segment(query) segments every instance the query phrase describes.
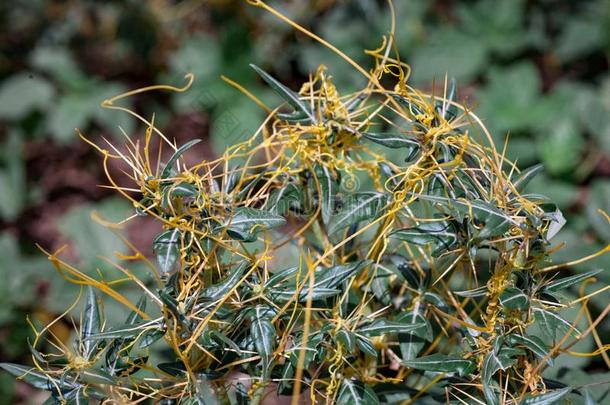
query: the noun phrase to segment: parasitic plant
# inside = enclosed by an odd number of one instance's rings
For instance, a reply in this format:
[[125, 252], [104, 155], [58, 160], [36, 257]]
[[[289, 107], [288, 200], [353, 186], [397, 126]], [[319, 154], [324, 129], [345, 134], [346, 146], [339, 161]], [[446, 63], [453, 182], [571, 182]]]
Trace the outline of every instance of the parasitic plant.
[[[283, 398], [296, 403], [363, 404], [393, 403], [418, 404], [551, 404], [581, 393], [575, 388], [545, 379], [542, 372], [581, 338], [594, 334], [600, 347], [593, 355], [605, 353], [596, 331], [608, 307], [583, 330], [575, 329], [576, 319], [564, 319], [556, 310], [572, 305], [585, 306], [593, 293], [571, 302], [562, 298], [561, 291], [589, 280], [596, 272], [566, 275], [566, 265], [550, 263], [551, 240], [565, 222], [558, 208], [543, 195], [524, 192], [527, 184], [542, 168], [537, 166], [521, 171], [497, 151], [489, 133], [476, 115], [456, 101], [455, 83], [445, 80], [442, 95], [426, 94], [408, 85], [409, 67], [394, 54], [391, 34], [378, 50], [367, 51], [375, 63], [369, 71], [260, 0], [250, 1], [333, 49], [365, 77], [365, 86], [357, 92], [341, 95], [323, 66], [296, 92], [255, 66], [251, 66], [284, 102], [271, 109], [247, 92], [269, 115], [249, 140], [228, 148], [222, 157], [187, 167], [181, 157], [197, 140], [176, 147], [148, 121], [144, 140], [106, 149], [96, 145], [107, 171], [109, 161], [117, 159], [129, 164], [132, 184], [119, 184], [109, 175], [109, 184], [134, 204], [137, 215], [148, 216], [162, 223], [163, 231], [151, 239], [157, 262], [152, 263], [136, 250], [127, 259], [145, 263], [151, 270], [147, 277], [120, 266], [125, 278], [115, 283], [88, 277], [53, 254], [48, 255], [60, 274], [84, 287], [85, 304], [75, 348], [54, 338], [48, 327], [38, 331], [31, 347], [34, 368], [4, 363], [2, 367], [35, 387], [51, 391], [48, 403], [110, 403], [217, 404], [273, 403]], [[105, 326], [100, 297], [118, 300], [126, 309], [124, 325]], [[163, 162], [151, 155], [148, 148], [156, 135], [173, 149], [173, 155]], [[113, 287], [118, 282], [135, 285], [142, 297], [134, 304]], [[112, 109], [119, 98], [147, 90], [185, 91], [164, 85], [124, 94], [104, 104]], [[38, 350], [45, 338], [56, 351], [45, 355]]]

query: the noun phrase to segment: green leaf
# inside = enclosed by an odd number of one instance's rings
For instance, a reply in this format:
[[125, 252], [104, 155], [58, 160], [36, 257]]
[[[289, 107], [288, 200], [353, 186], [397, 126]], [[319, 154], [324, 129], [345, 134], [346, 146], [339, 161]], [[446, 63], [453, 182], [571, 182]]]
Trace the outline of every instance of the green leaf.
[[346, 349], [348, 353], [352, 353], [355, 349], [356, 345], [356, 336], [352, 332], [342, 329], [335, 335], [336, 342], [342, 344], [345, 349]]
[[412, 368], [420, 370], [447, 373], [456, 373], [460, 376], [465, 376], [474, 370], [476, 366], [475, 362], [458, 357], [437, 353], [434, 354], [402, 362], [405, 365]]
[[[133, 311], [131, 311], [127, 318], [125, 322], [127, 325], [131, 325], [135, 324], [139, 322], [143, 319], [139, 312]], [[145, 311], [147, 302], [146, 297], [145, 295], [142, 295], [138, 301], [136, 305], [136, 308], [142, 313], [146, 312]]]
[[20, 119], [34, 110], [45, 110], [49, 105], [54, 95], [54, 90], [50, 83], [38, 76], [28, 73], [23, 73], [14, 75], [3, 81], [0, 87], [0, 119], [10, 121]]
[[571, 276], [558, 279], [549, 283], [544, 286], [543, 291], [548, 292], [556, 292], [569, 287], [573, 285], [578, 284], [583, 281], [589, 278], [593, 277], [604, 270], [602, 269], [598, 269]]
[[360, 221], [374, 219], [384, 212], [387, 201], [387, 196], [381, 193], [357, 193], [352, 195], [348, 196], [349, 199], [342, 210], [333, 218], [328, 228], [329, 235], [332, 235], [338, 231]]
[[610, 243], [610, 228], [606, 221], [602, 220], [602, 215], [597, 211], [600, 209], [610, 213], [610, 180], [603, 179], [599, 179], [592, 182], [589, 189], [590, 193], [590, 197], [586, 205], [585, 211], [590, 225], [598, 236], [607, 243]]
[[35, 388], [46, 390], [50, 390], [57, 386], [62, 389], [71, 390], [78, 386], [65, 380], [58, 380], [51, 378], [40, 372], [32, 368], [12, 363], [0, 363], [0, 367], [14, 376], [18, 378], [18, 379], [27, 383]]
[[255, 241], [257, 233], [265, 230], [284, 225], [286, 221], [284, 217], [272, 213], [268, 211], [247, 207], [240, 207], [235, 209], [231, 218], [226, 221], [225, 226], [229, 235], [237, 239], [247, 242]]
[[176, 361], [172, 362], [161, 363], [157, 364], [157, 368], [162, 371], [170, 375], [175, 376], [179, 376], [186, 373], [186, 367], [182, 361]]
[[[310, 290], [307, 283], [300, 291], [297, 296], [297, 289], [270, 289], [269, 294], [272, 299], [282, 302], [287, 302], [295, 299], [299, 302], [306, 302], [310, 294]], [[337, 295], [342, 292], [340, 289], [319, 287], [314, 287], [311, 291], [311, 298], [313, 301], [326, 299]]]
[[581, 161], [581, 155], [586, 144], [579, 129], [574, 121], [566, 118], [557, 122], [539, 143], [540, 157], [548, 173], [557, 175], [566, 174], [575, 168]]
[[249, 261], [244, 261], [239, 265], [223, 280], [216, 284], [206, 287], [200, 294], [200, 299], [211, 301], [216, 301], [227, 295], [231, 289], [235, 287], [241, 279], [246, 270], [250, 268], [251, 265]]
[[512, 345], [520, 345], [524, 346], [541, 359], [546, 359], [547, 363], [552, 367], [553, 363], [551, 356], [546, 357], [549, 353], [549, 349], [543, 341], [539, 338], [535, 336], [529, 336], [514, 334], [510, 334], [507, 338], [508, 343]]
[[[71, 391], [65, 395], [64, 399], [66, 400], [65, 405], [86, 405], [90, 404], [88, 396], [85, 395], [85, 388], [81, 386]], [[57, 402], [58, 405], [62, 402]], [[50, 398], [54, 398], [52, 395]]]
[[107, 384], [114, 385], [118, 382], [114, 377], [104, 371], [98, 369], [92, 368], [87, 368], [81, 370], [79, 374], [79, 379], [83, 382], [89, 384]]
[[483, 361], [481, 372], [481, 376], [484, 394], [488, 402], [489, 403], [493, 404], [497, 403], [497, 397], [494, 391], [490, 386], [491, 379], [496, 372], [500, 370], [505, 370], [515, 364], [516, 360], [506, 355], [496, 352], [495, 347], [491, 352], [487, 354]]
[[514, 287], [507, 287], [501, 294], [499, 298], [502, 306], [510, 310], [524, 310], [528, 308], [529, 302], [529, 298], [523, 291], [518, 288]]
[[162, 273], [167, 273], [171, 272], [175, 264], [178, 260], [180, 256], [181, 242], [181, 230], [177, 228], [173, 228], [163, 232], [156, 237], [153, 242], [153, 249], [156, 255]]
[[157, 330], [161, 328], [163, 324], [162, 317], [148, 321], [131, 323], [126, 323], [125, 325], [102, 332], [90, 335], [87, 339], [93, 341], [107, 339], [129, 339], [134, 338], [141, 334], [145, 331], [149, 329]]
[[328, 225], [333, 211], [336, 188], [336, 183], [331, 174], [326, 166], [317, 166], [315, 172], [317, 178], [319, 183], [320, 189], [319, 201], [322, 219], [324, 224]]
[[308, 104], [307, 104], [298, 97], [300, 96], [279, 82], [277, 80], [254, 64], [250, 64], [250, 65], [276, 93], [282, 97], [287, 103], [297, 110], [305, 114], [313, 124], [317, 122]]
[[447, 75], [461, 81], [467, 81], [482, 70], [486, 66], [488, 50], [481, 42], [483, 37], [469, 35], [461, 30], [452, 29], [449, 24], [430, 31], [421, 45], [415, 48], [411, 62], [413, 69], [413, 80], [417, 83], [428, 83], [435, 79], [442, 79]]
[[543, 170], [544, 166], [541, 164], [537, 164], [527, 169], [522, 171], [517, 179], [513, 181], [513, 185], [518, 192], [523, 192], [531, 180]]
[[165, 209], [171, 206], [172, 200], [178, 197], [184, 198], [191, 197], [196, 197], [199, 193], [198, 189], [193, 185], [189, 183], [185, 182], [181, 182], [177, 184], [172, 184], [171, 186], [163, 188], [162, 194], [162, 198], [161, 207]]
[[269, 211], [276, 214], [283, 215], [290, 210], [295, 210], [298, 212], [303, 210], [304, 193], [300, 185], [290, 182], [286, 185], [273, 191], [268, 201], [267, 208]]
[[283, 282], [291, 278], [299, 272], [299, 267], [296, 266], [285, 269], [273, 274], [267, 281], [264, 286], [266, 288], [270, 288], [274, 287]]
[[142, 333], [139, 338], [137, 344], [137, 349], [142, 349], [146, 348], [150, 346], [154, 343], [159, 340], [165, 335], [166, 331], [163, 329], [155, 329], [149, 328]]
[[338, 405], [375, 405], [379, 404], [379, 400], [373, 390], [367, 385], [357, 380], [343, 379], [337, 396], [336, 403]]
[[96, 295], [92, 286], [87, 286], [86, 291], [86, 302], [83, 317], [80, 336], [83, 349], [83, 353], [82, 354], [85, 359], [90, 360], [95, 353], [98, 343], [93, 340], [89, 339], [89, 337], [99, 333], [101, 329], [100, 312]]
[[[539, 308], [533, 308], [534, 312], [534, 317], [539, 324], [543, 333], [553, 340], [555, 340], [558, 336], [562, 337], [571, 330], [571, 324], [559, 315], [551, 311]], [[569, 333], [575, 333], [579, 336], [580, 332], [575, 328]]]
[[526, 396], [523, 401], [520, 402], [520, 405], [550, 405], [557, 404], [557, 400], [558, 401], [563, 398], [567, 395], [572, 391], [572, 387], [568, 387], [561, 389], [552, 391], [534, 396], [530, 395]]
[[11, 131], [8, 140], [1, 145], [4, 153], [0, 153], [0, 162], [4, 162], [4, 167], [0, 164], [0, 190], [10, 190], [10, 192], [0, 192], [0, 217], [7, 222], [11, 222], [16, 220], [27, 204], [27, 196], [26, 175], [25, 160], [23, 154], [23, 143], [22, 139], [26, 135], [21, 131]]
[[[487, 76], [488, 84], [478, 92], [478, 99], [479, 103], [478, 115], [491, 125], [489, 129], [491, 133], [504, 134], [509, 130], [514, 131], [528, 129], [535, 125], [540, 119], [542, 105], [540, 92], [541, 88], [540, 77], [533, 63], [526, 61], [509, 65], [504, 68], [498, 68], [492, 67], [488, 72]], [[517, 82], [521, 86], [514, 86]]]
[[488, 287], [485, 285], [469, 290], [459, 291], [455, 291], [454, 293], [459, 296], [464, 297], [481, 297], [486, 296], [489, 292]]
[[261, 362], [265, 371], [267, 370], [273, 357], [273, 353], [276, 336], [276, 331], [270, 319], [268, 307], [261, 305], [257, 305], [253, 310], [251, 314], [251, 321], [250, 332], [258, 353], [261, 357]]
[[386, 133], [375, 133], [363, 132], [362, 135], [365, 138], [371, 141], [390, 148], [397, 149], [403, 148], [407, 149], [406, 155], [409, 156], [416, 152], [420, 150], [420, 145], [418, 141], [408, 138], [404, 134]]
[[96, 109], [101, 108], [98, 103], [102, 100], [93, 99], [89, 93], [70, 93], [60, 97], [57, 102], [52, 104], [47, 123], [47, 129], [53, 136], [58, 141], [62, 143], [69, 143], [78, 139], [75, 129], [86, 127], [89, 123]]
[[461, 222], [464, 217], [472, 215], [475, 220], [486, 225], [479, 232], [477, 236], [480, 240], [496, 236], [501, 235], [508, 229], [510, 225], [520, 225], [515, 220], [491, 203], [483, 200], [471, 200], [447, 198], [442, 196], [426, 195], [417, 195], [420, 199], [434, 203], [446, 209], [450, 215], [452, 215]]
[[376, 358], [378, 357], [377, 351], [375, 347], [371, 341], [367, 338], [361, 337], [362, 336], [357, 336], [356, 344], [363, 353], [371, 357]]
[[333, 266], [314, 274], [315, 278], [314, 287], [335, 288], [341, 285], [345, 281], [352, 277], [356, 276], [358, 274], [367, 266], [371, 264], [371, 260], [364, 260], [360, 261], [340, 265]]
[[170, 177], [172, 170], [173, 166], [180, 157], [189, 149], [200, 142], [201, 142], [201, 139], [196, 139], [190, 141], [183, 145], [175, 151], [166, 164], [161, 174], [161, 179], [166, 179]]
[[412, 332], [426, 326], [425, 323], [397, 322], [381, 318], [375, 320], [369, 324], [358, 329], [358, 333], [368, 336], [379, 336], [391, 333], [407, 333]]
[[399, 229], [391, 232], [390, 237], [404, 241], [413, 244], [421, 246], [430, 245], [435, 254], [445, 250], [450, 250], [457, 242], [458, 238], [453, 227], [450, 223], [443, 221], [433, 221], [431, 222], [423, 222], [419, 225], [415, 227]]
[[421, 314], [421, 303], [416, 303], [414, 309], [410, 312], [400, 314], [397, 318], [400, 322], [415, 325], [422, 325], [421, 327], [407, 333], [398, 333], [398, 341], [400, 345], [401, 357], [402, 361], [409, 361], [415, 359], [424, 346], [426, 340], [431, 341], [433, 338], [433, 332], [430, 324], [426, 318]]

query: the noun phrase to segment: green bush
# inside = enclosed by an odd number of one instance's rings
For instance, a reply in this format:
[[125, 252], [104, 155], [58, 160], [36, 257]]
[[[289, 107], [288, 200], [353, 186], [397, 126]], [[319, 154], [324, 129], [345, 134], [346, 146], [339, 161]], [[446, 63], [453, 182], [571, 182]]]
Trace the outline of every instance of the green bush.
[[[152, 241], [157, 260], [154, 266], [138, 251], [121, 258], [142, 263], [150, 272], [134, 271], [131, 266], [116, 266], [120, 274], [113, 280], [92, 278], [50, 253], [49, 258], [61, 274], [86, 288], [78, 336], [72, 345], [57, 339], [47, 327], [38, 330], [30, 348], [35, 368], [3, 362], [1, 367], [36, 387], [50, 391], [49, 403], [85, 403], [91, 399], [127, 403], [150, 399], [165, 403], [260, 403], [265, 397], [290, 395], [294, 400], [336, 403], [427, 403], [549, 404], [561, 401], [602, 401], [608, 388], [546, 378], [544, 372], [569, 355], [594, 357], [607, 351], [594, 328], [606, 317], [607, 309], [593, 317], [587, 308], [589, 299], [608, 289], [583, 290], [601, 270], [565, 275], [562, 270], [572, 264], [552, 264], [550, 241], [566, 223], [558, 206], [548, 198], [525, 190], [542, 168], [539, 164], [522, 171], [495, 149], [494, 140], [477, 116], [456, 100], [455, 82], [446, 80], [441, 95], [427, 94], [408, 85], [409, 67], [392, 57], [393, 43], [369, 53], [377, 63], [371, 72], [352, 64], [368, 81], [362, 89], [342, 96], [323, 66], [296, 93], [256, 66], [252, 67], [285, 102], [274, 109], [255, 99], [270, 114], [250, 140], [229, 147], [220, 158], [187, 167], [180, 159], [198, 140], [178, 146], [161, 137], [175, 151], [164, 163], [147, 153], [156, 128], [150, 123], [143, 143], [128, 142], [125, 154], [96, 145], [106, 167], [113, 158], [127, 165], [133, 184], [110, 183], [135, 206], [136, 214], [155, 218], [164, 228]], [[126, 308], [124, 325], [108, 325], [100, 297], [103, 292]], [[140, 300], [129, 300], [115, 285], [128, 284], [141, 291]], [[49, 354], [38, 351], [44, 338], [56, 349]], [[599, 349], [576, 351], [580, 344], [589, 349], [593, 340]], [[136, 199], [126, 191], [136, 189], [142, 194]], [[252, 2], [277, 14], [260, 0]], [[582, 288], [574, 297], [573, 286]]]

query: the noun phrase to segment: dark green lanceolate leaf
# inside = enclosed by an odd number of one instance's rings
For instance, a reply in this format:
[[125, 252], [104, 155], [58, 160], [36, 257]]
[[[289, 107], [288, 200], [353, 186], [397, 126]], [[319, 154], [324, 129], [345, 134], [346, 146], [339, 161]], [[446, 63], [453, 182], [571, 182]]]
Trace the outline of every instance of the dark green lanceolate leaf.
[[222, 348], [228, 348], [234, 351], [241, 356], [241, 350], [238, 345], [224, 334], [216, 330], [210, 330], [203, 334], [201, 341], [204, 347], [210, 347], [214, 345], [218, 345]]
[[61, 388], [70, 390], [75, 388], [75, 385], [67, 382], [61, 382], [55, 379], [49, 377], [35, 369], [17, 364], [9, 363], [0, 363], [0, 367], [9, 373], [32, 386], [35, 388], [46, 390], [51, 390], [55, 387], [54, 383]]
[[201, 141], [199, 138], [194, 140], [190, 141], [183, 145], [175, 151], [168, 161], [161, 174], [161, 179], [167, 179], [170, 175], [172, 171], [172, 167], [176, 162], [187, 150]]
[[297, 290], [293, 288], [291, 289], [270, 289], [269, 292], [270, 297], [280, 302], [286, 302], [294, 300], [301, 302], [306, 302], [310, 294], [313, 301], [326, 299], [337, 295], [342, 292], [340, 289], [334, 288], [314, 287], [311, 291], [307, 283], [297, 294]]
[[485, 224], [481, 226], [478, 225], [477, 240], [484, 240], [502, 235], [509, 229], [511, 225], [518, 225], [518, 223], [509, 215], [496, 207], [491, 203], [483, 200], [472, 200], [468, 201], [460, 198], [455, 199], [440, 196], [428, 195], [417, 195], [420, 199], [434, 203], [445, 209], [448, 214], [454, 216], [458, 221], [462, 222], [465, 217], [471, 217], [480, 224]]
[[558, 390], [554, 390], [546, 393], [533, 396], [531, 395], [526, 396], [520, 403], [520, 405], [550, 405], [557, 404], [558, 402], [572, 391], [572, 387], [568, 387]]
[[461, 291], [456, 291], [455, 294], [462, 297], [473, 297], [471, 298], [486, 296], [489, 292], [488, 287], [485, 285], [481, 286], [474, 289]]
[[[343, 282], [356, 275], [372, 262], [368, 260], [338, 265], [325, 269], [320, 270], [314, 274], [315, 279], [311, 293], [312, 300], [318, 300], [328, 298], [341, 293], [341, 289], [338, 288]], [[301, 282], [303, 283], [297, 296], [297, 285], [286, 285], [278, 284], [278, 280], [274, 282], [276, 288], [270, 288], [269, 292], [272, 297], [281, 301], [288, 301], [295, 298], [301, 302], [307, 301], [310, 291], [310, 281], [303, 278]], [[297, 273], [297, 268], [286, 269], [286, 274], [281, 276], [287, 278]], [[268, 281], [267, 285], [271, 284]]]
[[181, 232], [177, 227], [163, 232], [156, 237], [153, 242], [153, 248], [162, 273], [170, 273], [180, 256], [181, 240]]
[[152, 329], [156, 330], [161, 328], [163, 324], [162, 318], [158, 318], [156, 319], [142, 322], [128, 323], [117, 328], [94, 334], [90, 335], [87, 339], [93, 341], [107, 339], [128, 339], [136, 337], [148, 329]]
[[291, 278], [299, 272], [299, 267], [296, 266], [285, 269], [273, 274], [267, 281], [265, 284], [265, 288], [271, 288]]
[[408, 333], [426, 327], [426, 323], [397, 322], [382, 318], [376, 320], [365, 326], [360, 327], [357, 332], [366, 336], [379, 336], [391, 333]]
[[250, 332], [258, 353], [259, 353], [264, 370], [267, 370], [273, 357], [274, 344], [276, 336], [276, 331], [270, 319], [270, 312], [268, 307], [259, 305], [255, 307], [251, 313], [251, 321]]
[[341, 384], [337, 397], [336, 402], [337, 405], [375, 405], [379, 404], [379, 400], [374, 391], [368, 386], [359, 381], [355, 380], [344, 379]]
[[356, 345], [356, 336], [352, 332], [342, 329], [335, 335], [336, 342], [342, 344], [345, 349], [346, 349], [348, 353], [352, 353], [355, 349]]
[[228, 292], [238, 284], [246, 270], [250, 267], [250, 262], [244, 261], [239, 265], [223, 280], [218, 283], [205, 288], [200, 294], [200, 298], [204, 300], [215, 301], [220, 299], [228, 294]]
[[298, 94], [288, 88], [279, 82], [277, 80], [254, 64], [249, 64], [277, 94], [281, 96], [284, 100], [296, 110], [306, 115], [313, 124], [316, 120], [308, 104], [303, 101], [299, 98]]
[[420, 147], [419, 142], [413, 139], [407, 138], [404, 134], [386, 133], [371, 133], [363, 132], [362, 135], [365, 138], [371, 141], [387, 147], [396, 149], [401, 148], [407, 149], [406, 154], [407, 152], [407, 160], [411, 160], [408, 157], [415, 153], [419, 151]]
[[425, 292], [422, 297], [422, 300], [432, 306], [444, 312], [449, 312], [449, 307], [443, 298], [439, 295], [435, 293], [429, 292]]
[[569, 332], [579, 335], [580, 333], [577, 329], [572, 327], [570, 323], [554, 312], [539, 308], [533, 308], [534, 312], [534, 316], [544, 334], [553, 340], [564, 335]]
[[459, 376], [463, 376], [467, 375], [475, 369], [476, 364], [472, 361], [458, 357], [436, 353], [428, 356], [421, 357], [411, 360], [401, 362], [405, 365], [412, 368], [420, 370], [447, 373], [457, 373]]
[[423, 326], [408, 333], [398, 333], [398, 341], [400, 345], [401, 357], [402, 361], [409, 361], [415, 359], [424, 346], [426, 340], [431, 341], [433, 337], [432, 333], [432, 329], [429, 323], [422, 314], [421, 310], [422, 306], [421, 303], [416, 303], [414, 308], [411, 312], [400, 314], [398, 318], [401, 322], [414, 325], [418, 324]]
[[502, 293], [499, 298], [501, 305], [506, 308], [510, 310], [524, 310], [528, 308], [529, 303], [529, 299], [523, 291], [518, 288], [514, 287], [507, 287]]
[[319, 201], [322, 219], [324, 224], [328, 225], [334, 208], [334, 202], [336, 190], [336, 184], [328, 168], [324, 166], [317, 166], [315, 172], [320, 188]]
[[413, 119], [415, 119], [414, 125], [420, 130], [427, 133], [428, 127], [420, 121], [420, 117], [424, 115], [424, 111], [414, 103], [408, 99], [400, 95], [396, 94], [390, 95], [397, 101], [404, 106], [407, 107], [408, 111]]
[[387, 201], [387, 195], [380, 193], [358, 193], [349, 196], [344, 207], [332, 220], [329, 226], [328, 232], [331, 236], [338, 231], [361, 221], [374, 219], [379, 216], [384, 212]]
[[199, 192], [197, 188], [193, 185], [185, 182], [182, 182], [175, 185], [168, 186], [163, 189], [161, 207], [165, 209], [170, 207], [173, 200], [174, 199], [179, 197], [183, 198], [190, 197], [196, 197]]
[[142, 333], [139, 338], [136, 347], [139, 349], [143, 349], [148, 347], [154, 343], [159, 340], [165, 335], [166, 331], [163, 329], [148, 329]]
[[357, 336], [356, 344], [361, 351], [363, 353], [371, 357], [377, 358], [378, 354], [376, 349], [372, 342], [367, 338], [361, 337], [362, 336]]
[[103, 370], [92, 368], [87, 368], [80, 371], [79, 376], [79, 381], [88, 384], [106, 384], [115, 385], [118, 381], [112, 376]]
[[[139, 322], [143, 319], [139, 312], [133, 311], [131, 311], [126, 320], [126, 325], [131, 325], [135, 324]], [[136, 307], [142, 314], [145, 311], [147, 302], [146, 297], [145, 295], [142, 295], [138, 301], [136, 305]]]
[[238, 207], [233, 213], [232, 217], [226, 222], [225, 226], [229, 235], [243, 241], [251, 242], [256, 240], [256, 236], [259, 232], [279, 226], [284, 225], [286, 221], [284, 217], [272, 213], [268, 211], [247, 207]]
[[444, 250], [449, 250], [456, 244], [458, 237], [450, 223], [442, 221], [435, 221], [431, 222], [423, 222], [416, 227], [400, 229], [391, 232], [390, 237], [404, 241], [413, 244], [421, 246], [430, 245], [434, 253], [438, 253]]
[[303, 368], [307, 369], [313, 360], [316, 358], [320, 359], [324, 357], [324, 348], [320, 345], [327, 337], [327, 328], [333, 325], [327, 324], [327, 326], [321, 328], [318, 331], [311, 334], [307, 340], [306, 346], [302, 346], [303, 334], [299, 333], [295, 335], [295, 341], [297, 344], [285, 352], [289, 355], [289, 360], [294, 369], [298, 366], [299, 358], [302, 352], [304, 357]]
[[[107, 339], [114, 339], [106, 351], [105, 360], [106, 366], [105, 370], [112, 375], [116, 375], [120, 372], [125, 370], [130, 367], [127, 362], [123, 361], [122, 357], [126, 357], [130, 345], [142, 330], [138, 331], [137, 329], [129, 332], [127, 337], [119, 337], [121, 336], [110, 337]], [[127, 318], [123, 329], [132, 327], [139, 324], [143, 323], [143, 318], [137, 311], [131, 311]], [[146, 296], [143, 295], [138, 301], [136, 308], [143, 313], [146, 308]], [[160, 329], [162, 326], [162, 318], [155, 319], [159, 324]], [[110, 332], [106, 331], [99, 334], [91, 336], [90, 339], [95, 339], [98, 335]], [[139, 362], [143, 365], [146, 360]], [[138, 371], [134, 366], [133, 371]], [[117, 328], [115, 332], [121, 329]]]
[[337, 265], [321, 271], [320, 274], [315, 277], [315, 287], [336, 288], [348, 279], [358, 274], [367, 266], [371, 264], [371, 260], [364, 260], [362, 261], [354, 262], [341, 265]]
[[292, 123], [296, 123], [307, 124], [311, 123], [311, 119], [310, 119], [309, 115], [301, 111], [295, 111], [290, 113], [277, 113], [277, 117], [281, 120], [286, 121]]
[[518, 178], [512, 182], [517, 192], [522, 192], [533, 178], [540, 173], [543, 169], [543, 164], [537, 164], [525, 170], [520, 173]]
[[300, 212], [303, 210], [304, 200], [304, 194], [300, 185], [291, 182], [280, 188], [273, 191], [267, 203], [266, 208], [274, 214], [283, 215], [290, 210]]
[[558, 279], [549, 283], [544, 286], [543, 291], [546, 292], [556, 292], [574, 285], [578, 284], [583, 281], [600, 273], [604, 269], [598, 269], [590, 271], [584, 273], [578, 274], [571, 276]]
[[157, 368], [162, 371], [170, 375], [175, 376], [179, 376], [184, 373], [186, 373], [186, 367], [182, 361], [176, 361], [172, 362], [161, 363], [157, 364]]
[[549, 353], [549, 349], [543, 341], [539, 338], [535, 336], [523, 336], [525, 335], [510, 334], [507, 339], [509, 344], [514, 345], [521, 345], [527, 348], [539, 358], [542, 359], [546, 359], [547, 362], [551, 367], [553, 363], [551, 356], [546, 357]]
[[86, 291], [86, 300], [82, 323], [80, 336], [83, 352], [82, 354], [84, 358], [90, 360], [95, 353], [98, 342], [97, 342], [88, 338], [100, 332], [101, 328], [100, 311], [95, 292], [91, 286], [87, 286]]
[[483, 390], [485, 397], [490, 404], [494, 404], [498, 403], [497, 396], [490, 384], [491, 379], [496, 372], [500, 370], [505, 370], [515, 364], [516, 360], [500, 352], [497, 352], [495, 348], [491, 352], [486, 355], [483, 362], [481, 372], [481, 378], [483, 386]]
[[[85, 393], [85, 388], [81, 386], [71, 391], [64, 396], [65, 401], [65, 405], [89, 405], [89, 397]], [[61, 404], [63, 402], [57, 401], [57, 404]], [[49, 399], [55, 399], [52, 395]]]
[[[268, 173], [265, 171], [260, 171], [254, 179], [250, 180], [244, 181], [241, 188], [235, 197], [235, 200], [243, 200], [251, 191], [255, 189], [255, 188]], [[242, 177], [246, 177], [247, 173], [244, 168], [242, 172]]]
[[409, 260], [404, 257], [400, 255], [391, 255], [389, 259], [396, 267], [397, 271], [393, 273], [398, 275], [404, 279], [412, 288], [418, 290], [423, 287], [423, 280], [417, 269], [413, 265]]

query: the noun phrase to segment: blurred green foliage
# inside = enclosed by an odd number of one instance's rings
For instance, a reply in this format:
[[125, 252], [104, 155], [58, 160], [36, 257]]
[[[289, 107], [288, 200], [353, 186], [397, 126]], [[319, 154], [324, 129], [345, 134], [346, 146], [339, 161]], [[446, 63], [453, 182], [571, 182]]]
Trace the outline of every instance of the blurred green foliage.
[[[252, 62], [277, 75], [286, 84], [296, 84], [321, 63], [344, 73], [336, 83], [347, 91], [361, 80], [351, 68], [326, 49], [307, 40], [262, 11], [234, 1], [184, 2], [89, 1], [65, 2], [26, 0], [0, 4], [0, 250], [2, 257], [0, 264], [0, 335], [5, 343], [0, 352], [3, 361], [22, 361], [28, 349], [19, 344], [28, 333], [25, 314], [42, 310], [54, 315], [74, 299], [79, 290], [60, 279], [32, 244], [40, 241], [47, 249], [56, 249], [69, 242], [77, 262], [86, 272], [111, 271], [97, 256], [111, 256], [125, 247], [111, 232], [91, 222], [89, 213], [93, 208], [117, 219], [127, 216], [130, 208], [111, 198], [112, 192], [89, 189], [105, 182], [97, 157], [75, 136], [76, 127], [95, 137], [142, 133], [142, 126], [126, 114], [100, 108], [100, 101], [130, 89], [158, 83], [182, 84], [186, 72], [193, 72], [198, 78], [187, 94], [150, 93], [120, 102], [149, 118], [155, 113], [155, 122], [169, 136], [184, 140], [206, 136], [210, 156], [255, 131], [264, 115], [256, 105], [218, 78], [223, 73], [265, 99], [272, 97], [247, 65]], [[579, 258], [610, 242], [610, 231], [597, 209], [610, 209], [610, 0], [505, 0], [441, 1], [409, 0], [396, 2], [396, 40], [401, 58], [412, 66], [412, 79], [417, 85], [440, 91], [446, 74], [460, 82], [462, 100], [484, 120], [500, 149], [510, 132], [507, 154], [523, 168], [541, 161], [546, 171], [529, 185], [529, 191], [540, 190], [559, 203], [569, 223], [555, 240], [568, 243], [556, 256], [558, 260]], [[368, 62], [362, 50], [376, 48], [389, 29], [389, 10], [384, 1], [359, 0], [351, 1], [277, 1], [273, 3], [359, 61]], [[14, 403], [12, 382], [0, 374], [1, 402]], [[577, 268], [610, 268], [609, 255]], [[65, 173], [87, 173], [92, 183], [86, 188]], [[573, 379], [583, 381], [591, 375], [573, 368]], [[582, 361], [577, 367], [595, 371], [598, 365]], [[595, 299], [599, 307], [609, 300], [606, 292]], [[63, 162], [71, 156], [79, 156], [67, 170]], [[608, 271], [600, 274], [601, 283], [610, 283]], [[610, 334], [608, 323], [599, 331], [602, 336]]]

